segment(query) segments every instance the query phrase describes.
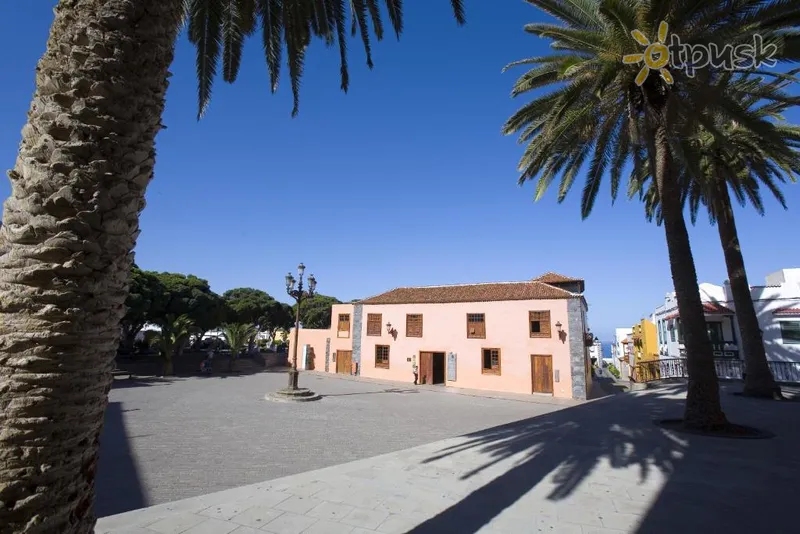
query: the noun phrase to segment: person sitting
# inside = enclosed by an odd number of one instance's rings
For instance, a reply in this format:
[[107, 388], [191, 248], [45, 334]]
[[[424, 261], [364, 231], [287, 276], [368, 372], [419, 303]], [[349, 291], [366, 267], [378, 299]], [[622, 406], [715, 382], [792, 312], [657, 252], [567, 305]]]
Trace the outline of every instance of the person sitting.
[[212, 370], [212, 364], [213, 352], [209, 351], [208, 357], [201, 361], [200, 368], [200, 372], [203, 374], [210, 374]]

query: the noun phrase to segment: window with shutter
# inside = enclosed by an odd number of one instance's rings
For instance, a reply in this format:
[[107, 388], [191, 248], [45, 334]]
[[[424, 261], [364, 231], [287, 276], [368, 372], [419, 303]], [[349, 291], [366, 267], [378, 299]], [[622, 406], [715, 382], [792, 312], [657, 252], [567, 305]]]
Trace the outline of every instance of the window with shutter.
[[498, 375], [501, 374], [501, 354], [500, 349], [492, 348], [484, 348], [482, 351], [482, 374], [494, 374]]
[[382, 314], [371, 314], [373, 313], [367, 315], [367, 336], [381, 336], [382, 324]]
[[338, 314], [338, 328], [337, 337], [349, 337], [350, 327], [350, 314]]
[[783, 344], [800, 344], [800, 321], [781, 321], [780, 324], [782, 340]]
[[550, 311], [529, 311], [530, 338], [550, 338], [551, 336]]
[[485, 320], [485, 314], [482, 313], [478, 314], [467, 314], [467, 337], [477, 339], [485, 339], [486, 335]]
[[406, 337], [422, 337], [423, 333], [423, 318], [422, 314], [407, 314], [406, 329]]
[[380, 368], [389, 369], [389, 351], [390, 347], [385, 345], [377, 345], [375, 349], [375, 367]]

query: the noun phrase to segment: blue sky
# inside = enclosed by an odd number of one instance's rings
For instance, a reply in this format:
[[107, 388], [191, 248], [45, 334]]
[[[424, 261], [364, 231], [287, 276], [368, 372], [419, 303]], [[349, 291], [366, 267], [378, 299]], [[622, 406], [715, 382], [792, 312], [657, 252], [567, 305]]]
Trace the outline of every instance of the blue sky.
[[[191, 273], [209, 280], [215, 292], [243, 286], [258, 287], [286, 301], [282, 277], [302, 260], [317, 277], [320, 291], [347, 300], [369, 296], [398, 286], [517, 280], [552, 271], [585, 278], [591, 328], [606, 341], [616, 326], [628, 326], [653, 310], [671, 287], [663, 230], [645, 222], [641, 205], [621, 199], [612, 207], [607, 183], [591, 218], [582, 222], [579, 213], [580, 183], [565, 203], [557, 205], [554, 192], [533, 204], [533, 185], [518, 187], [516, 165], [522, 150], [514, 138], [499, 134], [504, 120], [523, 103], [508, 97], [517, 73], [500, 74], [505, 63], [546, 52], [547, 42], [523, 33], [522, 26], [543, 16], [521, 0], [494, 2], [467, 0], [468, 26], [459, 28], [451, 18], [447, 0], [405, 2], [406, 31], [399, 43], [392, 38], [374, 46], [375, 70], [368, 71], [358, 42], [350, 41], [351, 89], [347, 96], [339, 91], [337, 52], [316, 44], [311, 50], [303, 83], [300, 115], [292, 120], [289, 84], [270, 96], [263, 58], [257, 37], [247, 45], [240, 80], [232, 86], [218, 82], [207, 117], [197, 123], [194, 52], [184, 36], [178, 45], [164, 121], [168, 127], [157, 138], [158, 160], [142, 220], [135, 260], [145, 269]], [[0, 49], [5, 50], [0, 88], [0, 167], [12, 167], [33, 88], [35, 65], [46, 44], [54, 0], [0, 4]], [[739, 209], [738, 223], [751, 283], [758, 285], [769, 271], [800, 266], [800, 248], [795, 245], [800, 187], [786, 187], [789, 212], [768, 199], [766, 218]], [[720, 283], [727, 277], [716, 230], [703, 220], [690, 232], [700, 281]], [[0, 198], [10, 193], [8, 180], [0, 180]]]

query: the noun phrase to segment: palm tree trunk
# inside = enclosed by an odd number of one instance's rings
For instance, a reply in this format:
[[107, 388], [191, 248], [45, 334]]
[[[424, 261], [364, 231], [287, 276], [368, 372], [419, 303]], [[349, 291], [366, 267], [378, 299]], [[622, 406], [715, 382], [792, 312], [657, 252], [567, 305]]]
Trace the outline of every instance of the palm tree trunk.
[[154, 139], [160, 128], [168, 75], [182, 9], [182, 0], [61, 0], [57, 6], [46, 50], [37, 67], [35, 91], [14, 169], [9, 174], [12, 191], [5, 203], [0, 239], [0, 458], [0, 527], [3, 533], [57, 532], [65, 534], [92, 533], [95, 521], [93, 508], [98, 446], [127, 291], [133, 249], [138, 232], [138, 217], [154, 164]]
[[782, 398], [781, 391], [769, 369], [761, 330], [753, 303], [730, 198], [726, 182], [722, 180], [716, 180], [715, 211], [718, 230], [723, 250], [740, 332], [746, 370], [743, 395], [768, 398]]
[[[728, 424], [721, 407], [718, 380], [714, 364], [712, 347], [708, 336], [691, 247], [683, 213], [679, 188], [672, 165], [667, 128], [666, 103], [668, 96], [658, 89], [644, 90], [647, 101], [648, 131], [653, 152], [654, 174], [660, 199], [672, 277], [682, 324], [687, 355], [688, 387], [684, 416], [684, 425], [695, 428], [710, 429]], [[656, 77], [651, 76], [648, 80], [650, 84]]]
[[174, 359], [170, 354], [164, 358], [163, 370], [162, 373], [165, 377], [174, 375]]

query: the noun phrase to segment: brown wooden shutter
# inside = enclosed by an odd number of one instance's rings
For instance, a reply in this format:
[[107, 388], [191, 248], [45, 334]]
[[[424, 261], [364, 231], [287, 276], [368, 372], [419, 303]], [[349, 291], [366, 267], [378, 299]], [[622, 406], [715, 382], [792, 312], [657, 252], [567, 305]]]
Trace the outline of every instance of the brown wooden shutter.
[[350, 314], [339, 314], [338, 321], [338, 332], [349, 332], [350, 328]]
[[381, 336], [382, 322], [382, 314], [367, 314], [367, 336]]
[[486, 337], [485, 314], [467, 314], [467, 337], [470, 338], [484, 339]]
[[[546, 311], [529, 311], [529, 323], [530, 337], [535, 338], [551, 338], [551, 325], [550, 310]], [[538, 322], [538, 331], [536, 331], [536, 326]]]
[[423, 333], [423, 318], [422, 314], [407, 314], [406, 331], [406, 337], [422, 337]]
[[377, 345], [375, 351], [375, 368], [389, 368], [389, 346], [383, 345]]
[[501, 354], [500, 349], [492, 348], [487, 349], [482, 349], [482, 374], [501, 374]]

